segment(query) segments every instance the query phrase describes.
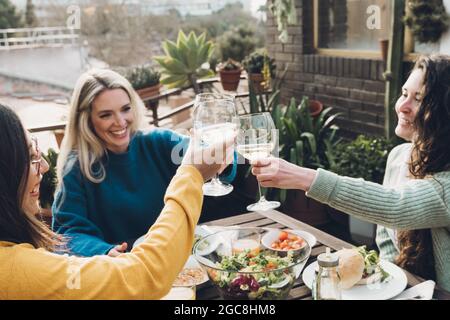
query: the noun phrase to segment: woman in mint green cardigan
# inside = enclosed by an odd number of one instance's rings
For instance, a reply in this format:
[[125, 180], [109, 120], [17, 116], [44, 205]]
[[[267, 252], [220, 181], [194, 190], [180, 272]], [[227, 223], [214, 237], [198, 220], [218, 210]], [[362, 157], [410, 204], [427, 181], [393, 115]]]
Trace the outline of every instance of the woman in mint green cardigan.
[[398, 116], [396, 135], [410, 142], [398, 146], [390, 153], [383, 185], [347, 177], [343, 177], [322, 169], [314, 170], [297, 166], [277, 158], [263, 159], [254, 162], [252, 171], [257, 177], [262, 186], [289, 189], [300, 189], [306, 191], [307, 196], [354, 216], [380, 225], [377, 231], [377, 241], [382, 259], [394, 261], [403, 268], [428, 279], [435, 279], [442, 288], [450, 291], [450, 56], [434, 55], [419, 58], [411, 74], [402, 89], [402, 94], [396, 104], [395, 109]]

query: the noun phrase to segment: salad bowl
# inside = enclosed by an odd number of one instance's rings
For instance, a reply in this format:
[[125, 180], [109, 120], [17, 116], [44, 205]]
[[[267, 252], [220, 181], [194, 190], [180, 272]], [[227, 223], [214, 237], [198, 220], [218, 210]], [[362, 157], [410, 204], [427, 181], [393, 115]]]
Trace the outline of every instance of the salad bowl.
[[286, 299], [295, 282], [300, 275], [311, 253], [311, 248], [307, 242], [295, 255], [291, 253], [284, 253], [262, 246], [260, 240], [268, 231], [263, 228], [227, 228], [227, 230], [217, 232], [207, 236], [198, 241], [194, 248], [194, 256], [207, 273], [210, 280], [217, 289], [222, 298], [234, 300], [240, 299], [249, 300], [277, 300]]

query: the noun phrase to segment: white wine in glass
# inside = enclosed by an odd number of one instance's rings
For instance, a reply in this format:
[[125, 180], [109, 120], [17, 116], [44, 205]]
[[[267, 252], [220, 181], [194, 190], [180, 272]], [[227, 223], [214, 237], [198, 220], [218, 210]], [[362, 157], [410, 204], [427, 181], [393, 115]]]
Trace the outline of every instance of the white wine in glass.
[[[273, 121], [270, 114], [266, 112], [239, 116], [239, 123], [240, 126], [237, 138], [237, 152], [250, 161], [269, 157], [277, 143], [277, 132]], [[280, 207], [280, 202], [276, 201], [267, 201], [261, 192], [261, 188], [258, 181], [258, 185], [260, 198], [258, 202], [248, 206], [246, 210], [253, 211], [262, 211], [274, 209]]]
[[[211, 98], [196, 100], [196, 107], [194, 111], [194, 132], [200, 139], [203, 144], [208, 145], [216, 144], [234, 137], [237, 129], [237, 114], [234, 101], [229, 99]], [[217, 174], [211, 180], [203, 185], [203, 193], [207, 196], [222, 196], [230, 193], [233, 189], [232, 185], [220, 181]]]

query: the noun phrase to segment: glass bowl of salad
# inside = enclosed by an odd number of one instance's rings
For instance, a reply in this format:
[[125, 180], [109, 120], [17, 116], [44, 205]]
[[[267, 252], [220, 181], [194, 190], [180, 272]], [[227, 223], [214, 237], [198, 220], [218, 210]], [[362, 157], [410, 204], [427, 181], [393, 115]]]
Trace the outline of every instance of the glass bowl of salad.
[[286, 299], [295, 282], [300, 275], [311, 253], [311, 249], [308, 243], [294, 254], [292, 252], [284, 253], [262, 246], [260, 240], [268, 230], [263, 228], [229, 228], [207, 236], [197, 242], [194, 248], [194, 255], [197, 260], [206, 271], [210, 280], [217, 288], [222, 299], [267, 300], [279, 300]]

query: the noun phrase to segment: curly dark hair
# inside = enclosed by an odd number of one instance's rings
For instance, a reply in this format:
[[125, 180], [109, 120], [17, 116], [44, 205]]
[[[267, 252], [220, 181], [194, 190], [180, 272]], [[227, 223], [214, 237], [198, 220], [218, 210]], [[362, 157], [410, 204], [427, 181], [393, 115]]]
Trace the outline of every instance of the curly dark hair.
[[[414, 70], [419, 69], [424, 70], [423, 91], [423, 98], [414, 122], [415, 128], [415, 135], [409, 168], [411, 175], [417, 179], [432, 178], [433, 174], [450, 169], [450, 150], [448, 146], [450, 134], [450, 56], [444, 55], [433, 55], [429, 56], [420, 56], [415, 65]], [[400, 253], [396, 262], [404, 268], [425, 278], [435, 279], [434, 259], [431, 235], [430, 229], [400, 231], [399, 236]]]

